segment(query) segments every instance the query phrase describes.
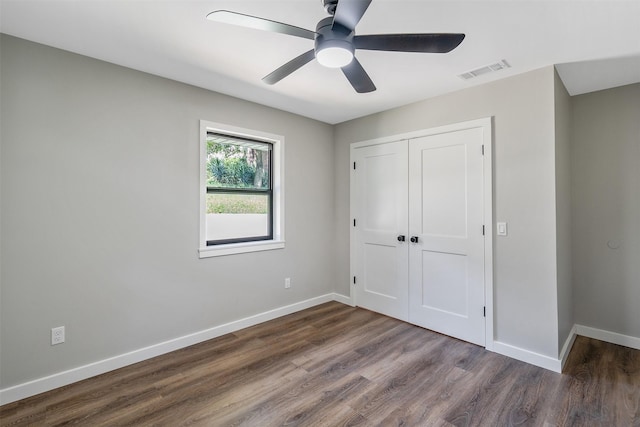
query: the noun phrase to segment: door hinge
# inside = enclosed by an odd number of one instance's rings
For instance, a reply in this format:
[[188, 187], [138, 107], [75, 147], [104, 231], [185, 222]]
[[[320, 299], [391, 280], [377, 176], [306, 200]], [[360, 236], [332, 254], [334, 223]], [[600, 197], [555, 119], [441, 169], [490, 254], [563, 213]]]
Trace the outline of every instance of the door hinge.
[[486, 154], [485, 153], [484, 149], [484, 145], [482, 145], [481, 148], [482, 155]]
[[483, 309], [483, 317], [486, 317], [486, 306], [484, 306]]
[[485, 225], [483, 225], [482, 228], [482, 234], [484, 237], [485, 233]]
[[353, 276], [353, 284], [356, 284], [356, 276]]
[[355, 171], [356, 167], [356, 162], [353, 162], [353, 168]]
[[354, 217], [353, 222], [353, 226], [356, 227], [356, 220]]

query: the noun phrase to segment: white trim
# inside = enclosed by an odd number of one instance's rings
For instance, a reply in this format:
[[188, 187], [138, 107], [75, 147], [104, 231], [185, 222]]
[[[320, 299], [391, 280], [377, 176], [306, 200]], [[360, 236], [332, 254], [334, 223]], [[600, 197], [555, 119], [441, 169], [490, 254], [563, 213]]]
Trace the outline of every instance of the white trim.
[[0, 390], [0, 406], [98, 375], [161, 355], [261, 323], [331, 301], [345, 302], [347, 298], [338, 294], [330, 293], [244, 318], [180, 337], [95, 362]]
[[281, 249], [285, 247], [285, 241], [267, 240], [269, 241], [261, 241], [242, 243], [230, 244], [204, 247], [199, 249], [199, 257], [203, 258], [228, 255], [234, 254]]
[[573, 346], [575, 340], [578, 335], [632, 348], [640, 350], [640, 338], [575, 324], [571, 330], [562, 348], [558, 359], [546, 356], [504, 343], [496, 341], [493, 344], [493, 351], [500, 354], [556, 372], [561, 373]]
[[[352, 298], [338, 293], [330, 293], [244, 318], [123, 354], [20, 384], [0, 390], [0, 405], [6, 404], [60, 387], [139, 362], [233, 332], [331, 301], [335, 301], [351, 306], [356, 306]], [[492, 351], [537, 366], [556, 372], [561, 372], [577, 335], [579, 335], [640, 350], [640, 338], [620, 334], [580, 325], [574, 325], [560, 353], [560, 358], [556, 359], [497, 341], [492, 342]]]
[[557, 359], [517, 347], [497, 341], [493, 341], [493, 352], [500, 354], [543, 368], [556, 372], [561, 373], [561, 361]]
[[[351, 225], [356, 212], [356, 205], [353, 195], [356, 191], [353, 176], [353, 163], [355, 159], [355, 149], [368, 146], [389, 143], [404, 140], [409, 140], [421, 137], [477, 128], [483, 128], [484, 161], [483, 166], [483, 173], [484, 177], [483, 188], [484, 193], [483, 203], [484, 207], [483, 216], [485, 225], [484, 268], [486, 320], [485, 324], [485, 348], [490, 351], [494, 351], [494, 319], [493, 254], [494, 242], [493, 192], [493, 116], [431, 128], [358, 142], [350, 144], [350, 224], [350, 276], [354, 277], [355, 273], [356, 250], [355, 245], [355, 229]], [[351, 299], [354, 305], [357, 305], [356, 293], [350, 280], [349, 286]]]
[[493, 194], [493, 117], [473, 121], [483, 128], [483, 141], [484, 153], [483, 172], [484, 182], [483, 184], [484, 198], [483, 202], [484, 208], [483, 216], [485, 229], [484, 264], [485, 298], [485, 348], [490, 351], [493, 351], [494, 339], [494, 291], [493, 280], [494, 263], [493, 259], [494, 243], [494, 237]]
[[[396, 141], [413, 139], [421, 137], [434, 135], [487, 126], [491, 129], [492, 117], [486, 117], [484, 118], [476, 119], [463, 122], [450, 124], [427, 129], [426, 129], [388, 136], [373, 139], [350, 144], [352, 149], [359, 148], [366, 146], [382, 144]], [[492, 134], [488, 135], [492, 140]]]
[[[284, 228], [285, 221], [284, 216], [284, 136], [204, 120], [200, 120], [200, 182], [199, 191], [200, 195], [199, 212], [200, 223], [199, 250], [199, 257], [203, 258], [241, 253], [279, 249], [284, 248], [285, 243]], [[206, 245], [206, 149], [207, 145], [206, 140], [208, 131], [216, 132], [266, 142], [272, 144], [273, 163], [272, 167], [273, 193], [273, 239], [271, 240], [210, 246]]]
[[333, 300], [352, 307], [355, 307], [355, 304], [353, 300], [350, 296], [346, 296], [341, 294], [335, 293], [333, 293]]
[[350, 232], [349, 243], [349, 279], [348, 284], [349, 294], [349, 298], [352, 302], [354, 307], [358, 305], [357, 294], [353, 280], [356, 275], [357, 256], [356, 233], [356, 228], [352, 225], [357, 211], [357, 204], [354, 195], [357, 191], [354, 176], [355, 148], [357, 148], [354, 144], [350, 144], [349, 177], [350, 184], [349, 193], [350, 202], [349, 219], [349, 224], [348, 224]]
[[564, 369], [565, 364], [577, 336], [577, 327], [578, 326], [574, 325], [571, 330], [562, 348], [560, 353], [559, 358], [561, 362], [561, 369]]
[[577, 335], [579, 335], [627, 347], [640, 350], [640, 338], [626, 335], [581, 325], [574, 325]]

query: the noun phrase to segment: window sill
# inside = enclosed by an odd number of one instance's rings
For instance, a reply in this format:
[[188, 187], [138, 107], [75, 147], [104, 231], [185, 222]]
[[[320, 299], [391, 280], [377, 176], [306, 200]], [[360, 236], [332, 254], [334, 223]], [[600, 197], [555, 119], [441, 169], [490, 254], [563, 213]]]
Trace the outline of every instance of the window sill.
[[282, 249], [286, 246], [284, 240], [269, 240], [267, 241], [261, 241], [241, 243], [228, 244], [213, 246], [209, 246], [199, 249], [199, 258], [204, 258], [229, 255], [252, 252]]

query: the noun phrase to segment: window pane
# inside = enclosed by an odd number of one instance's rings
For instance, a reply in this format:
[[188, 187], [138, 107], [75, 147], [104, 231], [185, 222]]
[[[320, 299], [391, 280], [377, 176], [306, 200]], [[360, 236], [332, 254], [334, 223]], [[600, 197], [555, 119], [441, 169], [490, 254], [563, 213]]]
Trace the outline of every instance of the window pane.
[[254, 141], [243, 140], [215, 134], [207, 134], [207, 187], [227, 188], [269, 189], [271, 185], [270, 169], [271, 153], [271, 144]]
[[270, 222], [269, 215], [270, 209], [269, 204], [270, 194], [235, 194], [215, 193], [206, 195], [207, 210], [206, 215], [206, 237], [208, 241], [231, 239], [238, 239], [269, 236], [270, 232], [269, 227]]

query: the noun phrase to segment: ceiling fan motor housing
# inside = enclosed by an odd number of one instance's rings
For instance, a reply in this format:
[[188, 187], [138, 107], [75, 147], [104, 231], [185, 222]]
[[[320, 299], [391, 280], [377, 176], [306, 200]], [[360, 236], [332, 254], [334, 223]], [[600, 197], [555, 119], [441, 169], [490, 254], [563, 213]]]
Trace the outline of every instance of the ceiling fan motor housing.
[[353, 43], [354, 32], [333, 21], [333, 17], [328, 17], [321, 20], [316, 26], [315, 47], [316, 54], [323, 49], [332, 48], [339, 48], [347, 50], [354, 54], [355, 50]]

